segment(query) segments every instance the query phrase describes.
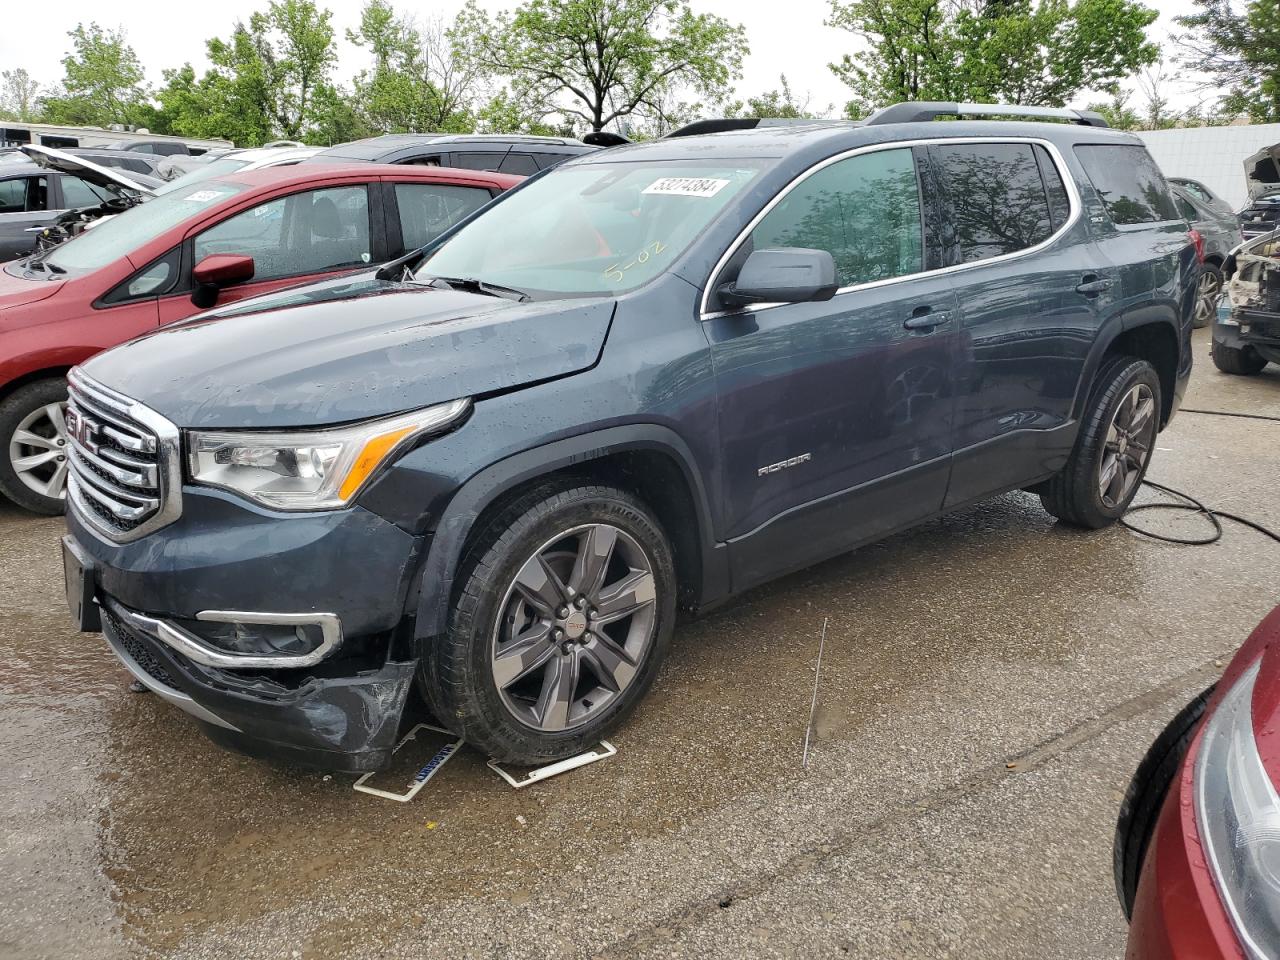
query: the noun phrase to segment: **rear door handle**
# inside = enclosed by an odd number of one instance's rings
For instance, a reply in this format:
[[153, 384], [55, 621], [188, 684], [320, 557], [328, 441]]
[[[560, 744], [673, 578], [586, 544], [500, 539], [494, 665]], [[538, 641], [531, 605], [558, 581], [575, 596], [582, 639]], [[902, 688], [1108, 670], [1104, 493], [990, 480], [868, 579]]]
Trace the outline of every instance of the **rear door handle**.
[[935, 311], [928, 306], [916, 309], [909, 318], [904, 321], [904, 328], [910, 330], [929, 330], [935, 327], [948, 323], [952, 317], [948, 311]]
[[1112, 285], [1112, 280], [1104, 278], [1099, 278], [1094, 275], [1087, 275], [1075, 288], [1076, 292], [1088, 296], [1095, 296], [1108, 290]]

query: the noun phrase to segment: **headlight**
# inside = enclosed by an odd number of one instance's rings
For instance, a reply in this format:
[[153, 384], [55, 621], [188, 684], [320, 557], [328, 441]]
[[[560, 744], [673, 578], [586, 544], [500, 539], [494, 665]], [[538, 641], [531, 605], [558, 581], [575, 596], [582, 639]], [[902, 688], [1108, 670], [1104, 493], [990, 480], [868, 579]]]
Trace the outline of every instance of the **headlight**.
[[249, 432], [245, 431], [187, 432], [189, 474], [193, 482], [231, 490], [270, 507], [285, 510], [314, 510], [340, 507], [349, 503], [376, 469], [404, 447], [426, 434], [438, 433], [458, 421], [472, 405], [467, 398], [388, 418], [313, 431]]
[[1195, 771], [1197, 821], [1204, 849], [1220, 893], [1247, 956], [1253, 960], [1276, 960], [1280, 955], [1280, 798], [1261, 760], [1254, 737], [1250, 706], [1259, 664], [1255, 663], [1222, 699], [1205, 728]]

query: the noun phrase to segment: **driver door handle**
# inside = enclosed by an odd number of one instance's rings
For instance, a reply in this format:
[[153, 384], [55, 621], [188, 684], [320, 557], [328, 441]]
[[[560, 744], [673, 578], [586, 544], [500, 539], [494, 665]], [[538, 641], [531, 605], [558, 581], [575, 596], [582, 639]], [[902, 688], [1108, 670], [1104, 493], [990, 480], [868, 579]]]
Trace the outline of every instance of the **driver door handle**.
[[904, 328], [910, 330], [929, 330], [949, 322], [951, 318], [950, 313], [946, 311], [935, 311], [930, 307], [922, 307], [916, 309], [909, 318], [904, 321]]

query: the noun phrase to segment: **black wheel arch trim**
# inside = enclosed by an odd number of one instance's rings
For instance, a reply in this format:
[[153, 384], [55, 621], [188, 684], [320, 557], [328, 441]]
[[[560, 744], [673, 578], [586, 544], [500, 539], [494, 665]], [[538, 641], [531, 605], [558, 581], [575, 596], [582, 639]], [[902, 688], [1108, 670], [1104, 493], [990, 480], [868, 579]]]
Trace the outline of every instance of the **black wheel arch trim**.
[[664, 454], [674, 460], [684, 475], [691, 492], [696, 519], [702, 578], [700, 607], [721, 600], [731, 592], [727, 547], [715, 539], [709, 500], [701, 472], [686, 442], [673, 430], [662, 425], [645, 423], [618, 426], [558, 440], [512, 455], [478, 472], [459, 487], [436, 522], [423, 563], [416, 575], [418, 585], [414, 635], [421, 640], [444, 632], [457, 569], [466, 541], [474, 525], [485, 509], [506, 493], [536, 478], [622, 452], [647, 451]]
[[[1172, 320], [1155, 318], [1137, 321], [1123, 317], [1113, 317], [1101, 327], [1087, 356], [1072, 406], [1072, 418], [1080, 422], [1084, 416], [1095, 378], [1102, 366], [1105, 358], [1120, 337], [1139, 329], [1160, 327], [1166, 329], [1174, 338], [1176, 350], [1174, 381], [1176, 386], [1185, 348], [1184, 339], [1177, 326]], [[1173, 397], [1162, 397], [1162, 407], [1169, 410]], [[1162, 413], [1161, 430], [1173, 414]]]

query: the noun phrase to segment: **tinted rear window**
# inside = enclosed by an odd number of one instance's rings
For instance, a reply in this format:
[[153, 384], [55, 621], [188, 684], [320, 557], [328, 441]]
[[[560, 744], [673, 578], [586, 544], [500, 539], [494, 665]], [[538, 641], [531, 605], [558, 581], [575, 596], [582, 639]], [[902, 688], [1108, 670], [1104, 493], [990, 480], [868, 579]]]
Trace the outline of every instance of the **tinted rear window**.
[[1082, 145], [1075, 148], [1076, 154], [1101, 198], [1113, 222], [1120, 224], [1134, 224], [1176, 220], [1180, 217], [1163, 175], [1145, 147], [1126, 145]]
[[1012, 253], [1034, 246], [1049, 238], [1054, 229], [1049, 201], [1039, 167], [1030, 144], [1004, 143], [938, 145], [934, 153], [948, 204], [952, 230], [952, 262], [967, 263]]

